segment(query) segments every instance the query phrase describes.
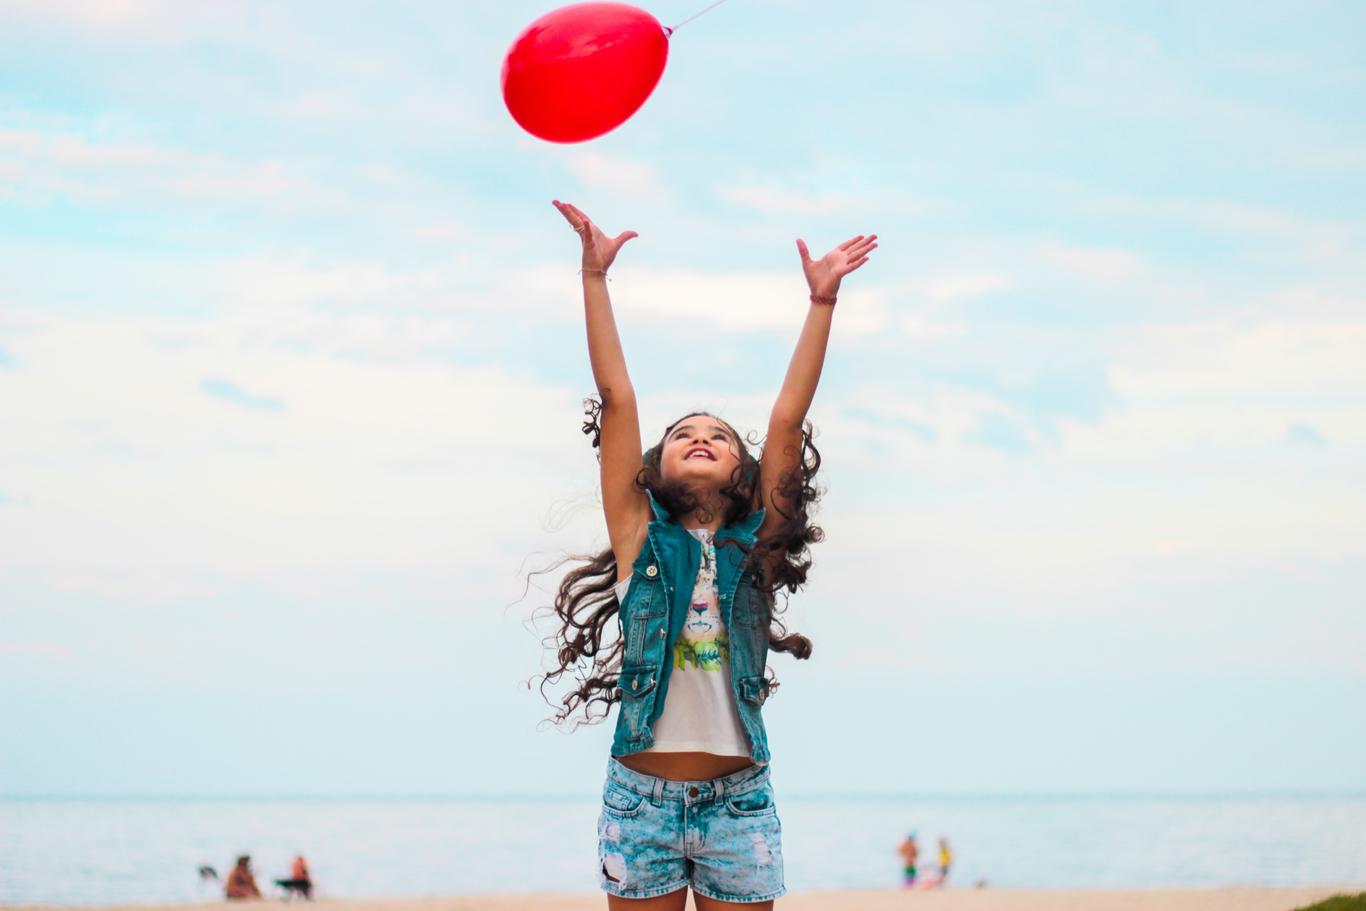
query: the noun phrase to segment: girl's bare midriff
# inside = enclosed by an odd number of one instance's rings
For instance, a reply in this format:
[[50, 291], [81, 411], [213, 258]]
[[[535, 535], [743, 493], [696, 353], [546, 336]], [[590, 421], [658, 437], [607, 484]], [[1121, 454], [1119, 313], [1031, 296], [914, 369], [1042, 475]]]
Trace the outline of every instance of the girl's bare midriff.
[[674, 781], [699, 781], [726, 776], [750, 767], [754, 763], [750, 758], [741, 756], [725, 756], [702, 752], [682, 752], [652, 753], [646, 752], [617, 757], [621, 764], [639, 773]]

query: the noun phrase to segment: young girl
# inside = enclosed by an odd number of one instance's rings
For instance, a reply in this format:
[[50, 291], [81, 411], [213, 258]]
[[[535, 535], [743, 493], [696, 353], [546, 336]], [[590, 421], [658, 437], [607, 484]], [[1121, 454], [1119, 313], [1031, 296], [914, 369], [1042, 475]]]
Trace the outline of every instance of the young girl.
[[[585, 428], [600, 449], [601, 493], [611, 547], [565, 576], [556, 598], [558, 667], [542, 683], [552, 683], [570, 671], [579, 687], [563, 697], [557, 721], [582, 709], [587, 720], [600, 720], [616, 701], [621, 703], [605, 782], [599, 828], [599, 875], [610, 909], [682, 911], [689, 886], [699, 911], [742, 905], [769, 909], [784, 889], [779, 822], [769, 781], [769, 752], [760, 708], [777, 683], [765, 675], [769, 649], [807, 658], [811, 642], [787, 631], [775, 616], [775, 591], [795, 591], [806, 579], [808, 545], [821, 539], [807, 515], [817, 496], [812, 480], [820, 463], [805, 420], [818, 383], [841, 279], [867, 262], [877, 237], [858, 235], [816, 261], [800, 239], [796, 242], [810, 291], [810, 306], [757, 462], [731, 425], [709, 413], [689, 413], [669, 426], [660, 440], [643, 455], [636, 403], [612, 311], [605, 278], [619, 250], [636, 232], [607, 237], [578, 207], [556, 201], [557, 208], [582, 240], [582, 279], [590, 361], [600, 400], [591, 404]], [[609, 625], [621, 634], [603, 639]]]

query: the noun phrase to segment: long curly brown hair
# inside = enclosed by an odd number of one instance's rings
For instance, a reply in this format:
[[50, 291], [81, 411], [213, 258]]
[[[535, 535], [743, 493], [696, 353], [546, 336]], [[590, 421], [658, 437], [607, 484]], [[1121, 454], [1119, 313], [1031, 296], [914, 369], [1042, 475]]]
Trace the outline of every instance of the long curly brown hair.
[[[614, 551], [609, 547], [597, 554], [567, 557], [542, 572], [548, 572], [568, 562], [582, 562], [563, 577], [551, 608], [560, 627], [546, 639], [546, 646], [554, 649], [558, 666], [540, 676], [540, 692], [556, 710], [552, 720], [557, 724], [570, 721], [571, 727], [603, 720], [620, 697], [617, 688], [624, 645], [617, 622], [620, 606], [614, 590], [619, 575]], [[770, 650], [808, 659], [812, 646], [808, 637], [788, 631], [780, 615], [785, 611], [787, 598], [805, 583], [810, 565], [809, 546], [823, 540], [823, 530], [810, 522], [810, 515], [823, 492], [813, 483], [822, 460], [813, 442], [813, 425], [805, 423], [795, 467], [778, 482], [779, 497], [787, 506], [775, 531], [748, 547], [727, 539], [722, 546], [736, 546], [748, 550], [747, 559], [757, 587], [767, 595]], [[760, 508], [759, 465], [748, 447], [760, 445], [758, 439], [743, 439], [727, 422], [705, 411], [693, 411], [668, 426], [657, 443], [643, 454], [643, 466], [635, 482], [639, 491], [650, 493], [675, 521], [705, 507], [683, 483], [665, 481], [661, 474], [661, 452], [671, 430], [690, 416], [712, 417], [727, 427], [739, 452], [739, 464], [729, 483], [718, 491], [725, 505], [722, 526], [732, 525]], [[585, 401], [583, 430], [596, 450], [600, 443], [601, 401], [593, 396]], [[555, 702], [548, 693], [567, 674], [572, 686]], [[770, 692], [779, 685], [769, 670], [768, 681]], [[775, 595], [782, 593], [783, 605], [779, 608]]]

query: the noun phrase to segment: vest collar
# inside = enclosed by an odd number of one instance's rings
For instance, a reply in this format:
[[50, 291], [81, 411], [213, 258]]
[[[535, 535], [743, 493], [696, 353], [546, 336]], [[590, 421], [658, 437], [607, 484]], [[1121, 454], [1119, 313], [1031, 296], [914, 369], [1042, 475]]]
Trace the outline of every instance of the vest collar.
[[[723, 528], [716, 534], [716, 538], [736, 538], [747, 544], [753, 542], [757, 530], [762, 523], [766, 513], [765, 509], [761, 508], [744, 517], [734, 524]], [[646, 494], [650, 504], [655, 520], [667, 523], [672, 521], [668, 512], [656, 499], [651, 491], [646, 490]]]

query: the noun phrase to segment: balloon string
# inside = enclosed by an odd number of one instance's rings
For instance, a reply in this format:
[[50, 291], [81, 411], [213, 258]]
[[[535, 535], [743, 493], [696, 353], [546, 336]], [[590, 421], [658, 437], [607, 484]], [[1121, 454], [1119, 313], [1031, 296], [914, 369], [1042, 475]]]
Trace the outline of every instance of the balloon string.
[[687, 24], [719, 6], [727, 0], [717, 0], [705, 8], [671, 27], [666, 27], [665, 31], [670, 35], [680, 27]]

